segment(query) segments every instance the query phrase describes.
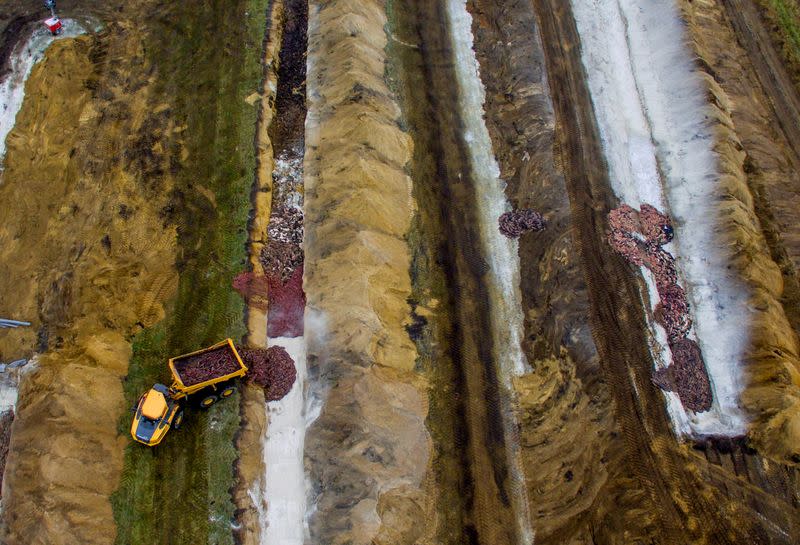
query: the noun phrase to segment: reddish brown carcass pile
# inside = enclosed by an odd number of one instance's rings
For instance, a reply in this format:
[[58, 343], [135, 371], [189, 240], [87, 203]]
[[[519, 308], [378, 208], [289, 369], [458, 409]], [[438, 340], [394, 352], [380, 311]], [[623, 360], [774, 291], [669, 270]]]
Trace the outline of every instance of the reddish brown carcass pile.
[[185, 386], [191, 386], [233, 373], [239, 369], [239, 365], [231, 351], [225, 346], [212, 351], [207, 352], [193, 356], [186, 357], [175, 361], [175, 370], [178, 375]]
[[628, 205], [623, 205], [609, 213], [610, 232], [609, 241], [612, 247], [632, 264], [645, 267], [651, 271], [655, 279], [660, 300], [655, 311], [655, 318], [666, 330], [672, 357], [672, 365], [654, 372], [653, 381], [664, 390], [677, 392], [683, 405], [692, 411], [701, 412], [709, 410], [712, 404], [711, 386], [700, 348], [695, 341], [687, 338], [692, 326], [688, 301], [684, 290], [678, 283], [678, 277], [674, 257], [661, 247], [671, 241], [673, 232], [670, 218], [652, 206], [644, 204], [638, 212]]
[[544, 229], [546, 225], [544, 217], [539, 213], [531, 209], [519, 209], [502, 214], [499, 219], [499, 228], [502, 234], [509, 238], [518, 238], [524, 233], [530, 231], [540, 231]]
[[293, 360], [284, 347], [273, 346], [267, 349], [244, 349], [238, 350], [249, 370], [248, 376], [252, 382], [264, 388], [267, 401], [279, 400], [289, 393], [296, 379], [296, 368]]

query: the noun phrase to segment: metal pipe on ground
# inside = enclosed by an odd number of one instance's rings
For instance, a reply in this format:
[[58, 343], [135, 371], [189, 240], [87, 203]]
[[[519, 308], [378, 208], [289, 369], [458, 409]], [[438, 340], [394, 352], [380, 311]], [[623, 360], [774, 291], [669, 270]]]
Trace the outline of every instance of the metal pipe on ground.
[[6, 319], [0, 319], [0, 328], [11, 328], [31, 326], [30, 322], [21, 321]]

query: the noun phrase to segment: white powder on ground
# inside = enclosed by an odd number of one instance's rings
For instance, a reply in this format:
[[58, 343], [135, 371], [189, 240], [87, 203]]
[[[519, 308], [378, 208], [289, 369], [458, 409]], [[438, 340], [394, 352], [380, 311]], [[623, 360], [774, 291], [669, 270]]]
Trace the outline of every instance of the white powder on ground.
[[[711, 132], [704, 122], [708, 111], [703, 84], [694, 71], [679, 12], [673, 0], [571, 0], [582, 43], [582, 53], [614, 191], [622, 202], [637, 208], [646, 202], [673, 216], [676, 238], [667, 250], [675, 256], [692, 311], [695, 335], [704, 357], [715, 397], [711, 411], [697, 414], [685, 411], [675, 394], [668, 394], [668, 409], [677, 431], [688, 434], [739, 435], [745, 431], [746, 420], [737, 400], [742, 387], [741, 361], [749, 324], [746, 292], [727, 268], [714, 233], [716, 219], [717, 165]], [[665, 340], [653, 322], [655, 339], [661, 344]], [[664, 348], [653, 350], [658, 359]], [[651, 274], [643, 269], [646, 279]]]
[[306, 342], [304, 337], [291, 338], [269, 338], [269, 346], [283, 346], [295, 362], [298, 377], [290, 392], [281, 400], [268, 402], [266, 407], [268, 422], [264, 441], [265, 485], [266, 512], [261, 515], [262, 528], [261, 541], [264, 545], [303, 545], [306, 535], [305, 521], [306, 511], [306, 478], [304, 466], [304, 444], [307, 425], [304, 396], [307, 372], [306, 359]]

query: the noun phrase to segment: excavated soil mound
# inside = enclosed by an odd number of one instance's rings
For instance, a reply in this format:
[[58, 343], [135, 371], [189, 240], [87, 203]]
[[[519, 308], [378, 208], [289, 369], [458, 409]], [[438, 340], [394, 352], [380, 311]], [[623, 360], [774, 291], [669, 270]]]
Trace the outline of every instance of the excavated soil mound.
[[686, 338], [692, 327], [688, 301], [684, 290], [677, 282], [677, 273], [674, 257], [660, 247], [672, 240], [673, 231], [670, 219], [651, 205], [643, 204], [638, 212], [627, 204], [609, 212], [610, 233], [609, 244], [632, 264], [648, 268], [654, 274], [660, 301], [655, 310], [655, 318], [666, 330], [673, 361], [670, 367], [656, 371], [652, 381], [663, 389], [676, 392], [687, 409], [697, 412], [707, 411], [711, 408], [712, 400], [711, 386], [699, 346], [693, 341]]
[[175, 362], [175, 369], [185, 386], [190, 386], [232, 373], [239, 369], [238, 363], [226, 346], [217, 350], [182, 359]]
[[544, 229], [546, 225], [544, 218], [541, 214], [531, 209], [521, 209], [508, 212], [501, 215], [499, 219], [499, 228], [501, 233], [509, 238], [518, 238], [524, 233], [530, 231], [540, 231]]
[[239, 352], [248, 368], [250, 381], [264, 388], [265, 396], [268, 401], [274, 401], [279, 400], [289, 393], [296, 379], [297, 374], [294, 361], [285, 349], [280, 346], [273, 346], [267, 349], [243, 349]]

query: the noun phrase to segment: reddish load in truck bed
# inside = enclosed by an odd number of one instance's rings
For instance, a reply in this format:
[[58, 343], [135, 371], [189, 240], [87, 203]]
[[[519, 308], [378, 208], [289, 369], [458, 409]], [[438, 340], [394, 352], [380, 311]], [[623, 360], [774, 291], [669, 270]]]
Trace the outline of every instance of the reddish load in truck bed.
[[174, 365], [175, 371], [183, 384], [188, 387], [228, 375], [240, 369], [240, 365], [230, 348], [226, 345], [213, 350], [175, 360]]

